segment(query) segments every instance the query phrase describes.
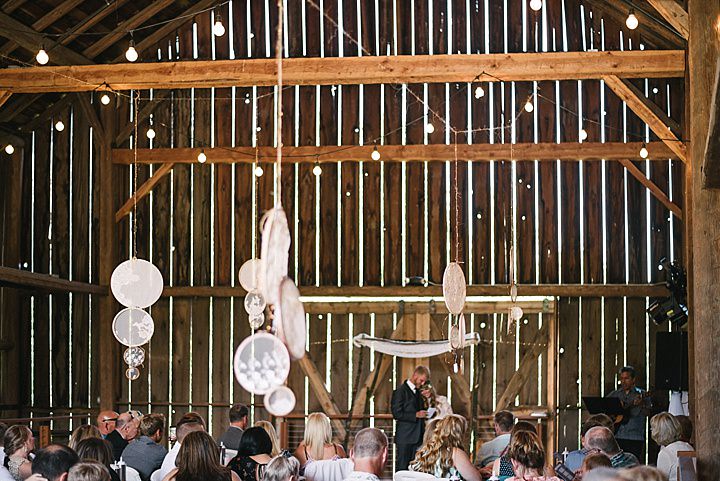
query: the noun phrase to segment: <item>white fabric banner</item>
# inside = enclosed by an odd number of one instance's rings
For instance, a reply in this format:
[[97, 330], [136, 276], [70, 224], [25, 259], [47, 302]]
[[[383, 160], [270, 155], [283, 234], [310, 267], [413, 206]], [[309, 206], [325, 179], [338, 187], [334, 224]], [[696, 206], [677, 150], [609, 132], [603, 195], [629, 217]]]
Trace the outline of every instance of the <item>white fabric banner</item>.
[[[446, 340], [422, 341], [403, 341], [373, 337], [362, 332], [353, 338], [353, 342], [356, 347], [368, 347], [382, 353], [405, 358], [422, 358], [435, 356], [446, 353], [451, 351], [450, 342]], [[465, 335], [465, 346], [478, 344], [480, 338], [478, 333], [473, 332]]]

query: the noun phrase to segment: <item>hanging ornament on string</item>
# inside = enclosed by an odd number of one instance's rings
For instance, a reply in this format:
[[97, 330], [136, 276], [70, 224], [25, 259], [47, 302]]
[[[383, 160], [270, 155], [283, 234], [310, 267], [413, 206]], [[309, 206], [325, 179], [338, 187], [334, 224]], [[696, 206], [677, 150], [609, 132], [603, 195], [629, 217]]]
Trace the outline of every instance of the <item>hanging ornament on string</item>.
[[234, 372], [237, 380], [244, 389], [254, 394], [262, 395], [283, 384], [287, 378], [290, 368], [290, 357], [287, 349], [280, 339], [276, 336], [266, 332], [258, 332], [246, 338], [237, 349], [234, 358]]
[[264, 313], [267, 303], [259, 287], [259, 274], [262, 265], [260, 259], [250, 259], [243, 264], [239, 270], [238, 277], [241, 285], [247, 292], [244, 302], [245, 309], [248, 314], [248, 322], [253, 330], [259, 329], [265, 323], [265, 317]]
[[510, 260], [509, 266], [510, 284], [509, 292], [511, 301], [513, 305], [508, 309], [508, 321], [507, 332], [509, 335], [513, 327], [517, 325], [523, 315], [523, 311], [521, 307], [517, 305], [517, 285], [515, 279], [515, 258], [513, 245], [511, 245], [509, 254]]

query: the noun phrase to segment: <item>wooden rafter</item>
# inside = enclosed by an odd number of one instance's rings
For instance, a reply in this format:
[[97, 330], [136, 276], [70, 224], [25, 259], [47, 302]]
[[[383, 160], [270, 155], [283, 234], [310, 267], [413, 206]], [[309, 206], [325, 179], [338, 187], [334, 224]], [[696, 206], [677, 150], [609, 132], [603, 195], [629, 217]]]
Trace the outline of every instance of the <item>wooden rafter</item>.
[[[609, 75], [631, 78], [656, 78], [683, 77], [685, 70], [684, 50], [633, 50], [626, 51], [531, 53], [467, 55], [330, 57], [318, 58], [291, 58], [283, 60], [283, 78], [286, 85], [315, 85], [447, 82], [495, 81], [499, 78], [505, 81], [523, 81], [597, 79]], [[0, 89], [6, 89], [16, 93], [33, 93], [71, 91], [90, 91], [106, 85], [115, 90], [196, 88], [245, 86], [271, 86], [276, 84], [275, 59], [240, 59], [236, 60], [187, 61], [102, 65], [82, 65], [63, 67], [32, 67], [0, 70]]]
[[4, 2], [2, 7], [2, 11], [9, 14], [16, 10], [25, 3], [26, 3], [27, 0], [8, 0]]
[[118, 222], [131, 212], [135, 203], [140, 201], [144, 197], [149, 194], [155, 185], [167, 174], [172, 170], [173, 164], [167, 163], [159, 167], [150, 178], [145, 181], [137, 190], [135, 194], [126, 201], [120, 209], [116, 212], [115, 217], [116, 222]]
[[0, 91], [0, 107], [5, 104], [12, 94], [9, 92], [5, 90], [1, 90], [3, 91]]
[[669, 23], [687, 40], [689, 37], [689, 21], [687, 13], [681, 5], [674, 0], [647, 0], [658, 12]]
[[[384, 162], [415, 161], [440, 161], [453, 160], [456, 154], [459, 161], [487, 161], [496, 160], [539, 161], [618, 160], [629, 158], [638, 158], [642, 143], [602, 143], [598, 142], [574, 143], [557, 143], [488, 144], [464, 144], [456, 146], [444, 144], [412, 145], [385, 145], [377, 147]], [[150, 164], [171, 163], [197, 163], [197, 156], [203, 150], [209, 163], [253, 163], [256, 158], [255, 147], [216, 147], [212, 148], [172, 148], [138, 149], [138, 163]], [[283, 161], [315, 163], [370, 160], [374, 146], [321, 146], [283, 147]], [[663, 142], [654, 142], [647, 145], [650, 160], [667, 160], [675, 155]], [[134, 151], [129, 149], [113, 149], [113, 163], [128, 164], [134, 162]], [[258, 147], [257, 158], [262, 162], [273, 162], [276, 154], [275, 147]]]
[[[25, 132], [30, 132], [50, 121], [55, 116], [69, 107], [74, 97], [70, 94], [67, 94], [61, 98], [38, 116], [20, 128], [20, 131]], [[31, 98], [35, 96], [28, 96], [31, 100], [36, 101], [38, 97]]]
[[[163, 92], [158, 93], [154, 96], [153, 100], [147, 103], [141, 108], [139, 109], [136, 117], [138, 124], [141, 124], [148, 119], [158, 106], [162, 104], [164, 99], [169, 98], [169, 92]], [[115, 138], [115, 145], [119, 145], [127, 139], [132, 134], [134, 127], [134, 122], [129, 122], [120, 129]]]
[[635, 112], [650, 128], [676, 155], [681, 160], [686, 163], [687, 161], [687, 149], [685, 145], [678, 137], [676, 132], [672, 131], [664, 119], [665, 115], [655, 104], [650, 101], [633, 85], [629, 82], [614, 75], [609, 75], [603, 78], [609, 88]]
[[619, 161], [628, 171], [635, 178], [645, 187], [650, 191], [653, 196], [681, 220], [684, 217], [682, 211], [678, 205], [672, 202], [669, 198], [656, 184], [646, 177], [644, 173], [631, 161], [627, 159], [624, 159]]
[[[311, 358], [309, 353], [306, 353], [304, 357], [298, 361], [299, 366], [308, 378], [311, 388], [312, 388], [326, 413], [331, 416], [341, 416], [341, 413], [331, 394], [327, 389], [320, 373], [317, 367]], [[344, 440], [346, 433], [345, 427], [340, 419], [334, 418], [331, 421], [335, 428], [338, 439]]]
[[710, 105], [708, 133], [704, 148], [704, 157], [702, 165], [703, 181], [703, 186], [709, 188], [720, 188], [720, 58], [716, 65], [715, 77], [712, 100]]
[[97, 142], [100, 142], [106, 138], [106, 134], [95, 109], [90, 102], [88, 96], [84, 94], [74, 94], [79, 104], [81, 109], [87, 118], [89, 123], [93, 129], [94, 136]]
[[70, 292], [78, 294], [95, 294], [103, 296], [107, 295], [108, 290], [106, 286], [103, 286], [76, 281], [72, 281], [47, 274], [43, 274], [6, 267], [0, 266], [0, 285], [44, 292]]

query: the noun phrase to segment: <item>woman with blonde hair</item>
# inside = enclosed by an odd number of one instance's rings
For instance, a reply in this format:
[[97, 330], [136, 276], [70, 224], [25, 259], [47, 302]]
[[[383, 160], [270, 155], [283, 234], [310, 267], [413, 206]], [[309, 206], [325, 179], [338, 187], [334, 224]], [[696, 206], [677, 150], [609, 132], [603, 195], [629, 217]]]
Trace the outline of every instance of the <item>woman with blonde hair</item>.
[[657, 459], [657, 468], [668, 477], [669, 481], [673, 481], [677, 480], [678, 457], [677, 455], [678, 451], [694, 451], [694, 448], [688, 443], [679, 439], [682, 437], [682, 427], [679, 421], [671, 414], [667, 412], [662, 412], [652, 417], [650, 421], [651, 435], [654, 441], [661, 447]]
[[84, 439], [93, 438], [97, 438], [101, 439], [102, 437], [99, 429], [95, 425], [85, 424], [87, 425], [82, 425], [76, 428], [72, 433], [69, 440], [68, 446], [75, 451], [77, 451], [78, 443]]
[[269, 436], [271, 440], [272, 446], [272, 451], [271, 456], [275, 457], [279, 455], [288, 456], [291, 454], [288, 451], [280, 448], [279, 441], [276, 431], [272, 423], [268, 421], [264, 420], [260, 420], [255, 423], [255, 427], [260, 427], [266, 431]]
[[301, 475], [307, 464], [313, 461], [346, 458], [346, 453], [342, 446], [332, 442], [332, 430], [329, 418], [323, 413], [311, 413], [308, 417], [305, 430], [304, 439], [300, 443], [295, 451], [294, 455], [301, 462]]
[[410, 464], [409, 468], [413, 471], [428, 473], [438, 478], [444, 478], [457, 476], [466, 481], [481, 481], [481, 475], [472, 463], [468, 455], [464, 449], [467, 426], [466, 420], [460, 415], [450, 414], [438, 420], [432, 433], [425, 443], [419, 448], [414, 459]]
[[21, 481], [27, 478], [31, 475], [32, 464], [29, 458], [29, 454], [34, 448], [34, 439], [31, 431], [27, 426], [21, 425], [13, 425], [5, 431], [4, 442], [5, 459], [4, 464], [15, 481]]

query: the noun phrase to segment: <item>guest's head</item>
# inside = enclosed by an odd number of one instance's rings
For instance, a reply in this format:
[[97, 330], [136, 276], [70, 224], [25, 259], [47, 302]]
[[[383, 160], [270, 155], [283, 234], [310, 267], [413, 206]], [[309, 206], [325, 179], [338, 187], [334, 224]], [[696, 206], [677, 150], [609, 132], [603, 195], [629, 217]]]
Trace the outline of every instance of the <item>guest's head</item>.
[[237, 427], [241, 429], [245, 429], [248, 424], [249, 415], [249, 411], [247, 406], [243, 404], [236, 404], [230, 407], [229, 414], [229, 420], [231, 425]]
[[612, 464], [610, 458], [605, 454], [601, 452], [594, 452], [586, 455], [583, 461], [581, 466], [580, 471], [583, 476], [587, 473], [595, 469], [600, 468], [612, 468]]
[[619, 476], [619, 472], [612, 468], [601, 467], [594, 469], [582, 477], [582, 481], [624, 481]]
[[621, 368], [619, 374], [619, 380], [622, 390], [628, 391], [634, 388], [636, 384], [636, 371], [634, 367], [628, 365]]
[[67, 481], [112, 481], [107, 467], [96, 462], [88, 461], [76, 463], [68, 472]]
[[205, 420], [202, 415], [196, 412], [191, 411], [184, 414], [176, 424], [176, 427], [178, 427], [182, 424], [187, 423], [197, 423], [202, 424], [203, 430], [207, 431], [207, 425]]
[[264, 429], [270, 438], [272, 446], [272, 451], [271, 455], [274, 457], [280, 454], [281, 450], [278, 437], [275, 429], [273, 425], [269, 421], [263, 420], [255, 422], [255, 426]]
[[139, 424], [142, 414], [138, 411], [129, 411], [119, 415], [116, 422], [116, 431], [128, 442], [133, 440], [139, 435]]
[[652, 439], [660, 446], [666, 446], [680, 439], [681, 435], [681, 426], [678, 420], [671, 414], [667, 412], [662, 412], [652, 417], [650, 421]]
[[254, 426], [249, 428], [243, 432], [238, 448], [238, 456], [251, 456], [263, 454], [271, 455], [272, 451], [272, 442], [269, 435], [267, 433], [263, 428]]
[[588, 430], [594, 427], [599, 426], [605, 427], [609, 429], [612, 429], [614, 425], [613, 419], [605, 414], [596, 414], [591, 416], [582, 424], [581, 429], [581, 441], [583, 446], [585, 446], [585, 436]]
[[516, 475], [520, 477], [529, 472], [536, 471], [542, 474], [545, 461], [545, 453], [540, 440], [534, 432], [524, 431], [519, 431], [514, 434], [508, 448], [508, 456], [513, 464]]
[[510, 433], [513, 426], [515, 420], [514, 416], [511, 412], [504, 410], [497, 412], [494, 416], [494, 429], [496, 434], [498, 435]]
[[585, 436], [585, 447], [591, 449], [598, 449], [610, 457], [614, 456], [620, 452], [620, 449], [614, 435], [610, 429], [600, 426], [589, 429]]
[[299, 478], [300, 462], [294, 457], [276, 456], [266, 466], [263, 476], [263, 481], [297, 481]]
[[219, 448], [211, 436], [202, 430], [188, 433], [184, 438], [177, 456], [176, 465], [178, 469], [178, 474], [175, 479], [222, 479], [229, 478], [229, 469], [221, 465]]
[[451, 414], [439, 420], [436, 425], [432, 435], [428, 440], [417, 452], [415, 458], [412, 462], [411, 465], [414, 470], [427, 473], [433, 473], [436, 466], [439, 466], [444, 476], [448, 474], [449, 470], [453, 465], [452, 455], [453, 453], [453, 447], [464, 450], [465, 440], [465, 435], [467, 428], [467, 422], [462, 416]]
[[423, 365], [418, 365], [415, 369], [410, 379], [410, 380], [417, 388], [427, 383], [430, 377], [430, 372], [429, 368]]
[[27, 458], [28, 453], [34, 449], [34, 439], [31, 431], [27, 426], [21, 425], [14, 425], [6, 429], [4, 436], [3, 443], [6, 456], [14, 455]]
[[354, 463], [354, 467], [355, 471], [360, 471], [374, 474], [379, 477], [382, 476], [387, 460], [388, 454], [388, 439], [384, 432], [375, 428], [366, 428], [361, 430], [356, 434], [353, 447], [351, 451], [351, 457]]
[[66, 481], [68, 472], [79, 460], [78, 456], [73, 450], [66, 446], [57, 444], [51, 444], [37, 452], [32, 464], [32, 473], [40, 475], [49, 481]]
[[618, 477], [623, 481], [668, 481], [668, 478], [665, 474], [654, 467], [650, 466], [637, 466], [632, 468], [624, 470], [620, 470], [618, 473]]
[[105, 436], [111, 432], [116, 429], [116, 422], [119, 415], [117, 412], [106, 410], [99, 413], [97, 417], [96, 422], [97, 427], [102, 435]]
[[517, 433], [524, 432], [530, 432], [534, 434], [537, 434], [536, 424], [523, 420], [519, 420], [513, 426], [510, 432], [512, 439]]
[[680, 440], [689, 443], [692, 437], [693, 433], [693, 425], [691, 420], [689, 416], [683, 415], [675, 416], [681, 427], [681, 433]]
[[101, 438], [101, 433], [99, 429], [95, 426], [89, 424], [85, 425], [82, 425], [76, 428], [72, 433], [69, 440], [68, 446], [72, 449], [77, 451], [77, 447], [79, 442], [85, 439], [92, 438]]
[[181, 419], [176, 426], [176, 436], [177, 442], [182, 443], [184, 439], [188, 434], [192, 432], [205, 431], [204, 425], [200, 423], [189, 419], [185, 420]]
[[304, 443], [309, 453], [313, 459], [323, 459], [323, 454], [325, 445], [332, 444], [332, 429], [330, 420], [326, 414], [317, 412], [319, 413], [312, 413], [308, 416], [304, 436]]
[[140, 434], [151, 439], [156, 443], [160, 442], [164, 433], [165, 421], [164, 415], [157, 413], [152, 413], [143, 416], [140, 420], [139, 427]]
[[76, 450], [77, 454], [80, 460], [85, 461], [95, 461], [105, 466], [108, 466], [114, 462], [112, 446], [108, 440], [96, 438], [88, 438], [78, 442]]

